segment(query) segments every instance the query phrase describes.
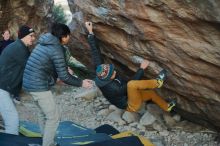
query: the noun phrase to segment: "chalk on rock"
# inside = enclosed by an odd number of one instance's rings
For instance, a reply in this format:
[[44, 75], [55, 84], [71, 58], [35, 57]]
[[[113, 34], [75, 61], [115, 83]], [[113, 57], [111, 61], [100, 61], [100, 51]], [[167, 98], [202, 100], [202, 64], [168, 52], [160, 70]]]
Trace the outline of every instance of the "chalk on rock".
[[131, 56], [130, 58], [133, 63], [137, 63], [137, 64], [142, 62], [144, 59], [142, 57], [134, 55], [135, 56]]

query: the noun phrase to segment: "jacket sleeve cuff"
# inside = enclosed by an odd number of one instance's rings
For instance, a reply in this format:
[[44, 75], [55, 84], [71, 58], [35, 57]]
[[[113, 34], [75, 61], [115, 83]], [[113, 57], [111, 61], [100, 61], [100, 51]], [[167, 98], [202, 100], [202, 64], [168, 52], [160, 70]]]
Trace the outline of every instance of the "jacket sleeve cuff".
[[95, 36], [93, 35], [95, 34], [91, 33], [89, 35], [88, 33], [88, 38], [93, 37]]

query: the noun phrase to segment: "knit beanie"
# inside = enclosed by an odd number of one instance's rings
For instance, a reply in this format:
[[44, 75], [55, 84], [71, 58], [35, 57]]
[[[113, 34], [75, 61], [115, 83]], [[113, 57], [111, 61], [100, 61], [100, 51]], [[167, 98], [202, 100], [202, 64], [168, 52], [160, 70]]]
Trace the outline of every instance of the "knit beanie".
[[112, 64], [102, 64], [98, 66], [96, 70], [96, 74], [99, 79], [104, 80], [109, 80], [113, 74], [114, 70], [114, 65]]
[[31, 33], [35, 32], [33, 29], [25, 25], [24, 25], [20, 27], [18, 33], [18, 38], [21, 39], [26, 36], [30, 34]]

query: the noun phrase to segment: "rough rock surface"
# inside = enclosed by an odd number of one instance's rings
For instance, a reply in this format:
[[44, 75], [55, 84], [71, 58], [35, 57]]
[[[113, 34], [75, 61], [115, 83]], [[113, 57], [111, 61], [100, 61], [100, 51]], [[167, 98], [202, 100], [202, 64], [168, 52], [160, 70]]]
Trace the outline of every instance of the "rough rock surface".
[[[85, 32], [83, 25], [84, 21], [91, 20], [94, 24], [94, 29], [96, 35], [100, 41], [102, 52], [106, 62], [111, 62], [115, 63], [118, 69], [125, 75], [130, 76], [132, 72], [136, 70], [138, 66], [131, 61], [130, 57], [136, 55], [151, 61], [150, 67], [146, 70], [146, 77], [151, 78], [155, 76], [161, 68], [165, 68], [169, 71], [169, 75], [161, 94], [165, 98], [169, 97], [176, 98], [181, 108], [193, 113], [197, 113], [219, 128], [220, 121], [220, 88], [220, 28], [220, 0], [168, 0], [125, 0], [127, 1], [119, 0], [68, 0], [73, 14], [73, 21], [71, 27], [73, 30], [72, 48], [73, 54], [86, 64], [91, 66], [90, 54], [88, 50], [88, 45], [86, 41]], [[84, 52], [83, 56], [87, 56], [82, 58], [82, 52]]]
[[0, 13], [1, 11], [0, 19], [1, 19], [0, 23], [0, 27], [1, 31], [4, 29], [9, 28], [10, 31], [14, 38], [17, 38], [17, 33], [19, 26], [23, 25], [25, 24], [34, 28], [37, 34], [39, 34], [45, 31], [47, 31], [48, 25], [48, 21], [51, 15], [51, 9], [53, 5], [54, 2], [50, 0], [15, 0], [17, 1], [11, 0], [1, 0], [0, 3]]

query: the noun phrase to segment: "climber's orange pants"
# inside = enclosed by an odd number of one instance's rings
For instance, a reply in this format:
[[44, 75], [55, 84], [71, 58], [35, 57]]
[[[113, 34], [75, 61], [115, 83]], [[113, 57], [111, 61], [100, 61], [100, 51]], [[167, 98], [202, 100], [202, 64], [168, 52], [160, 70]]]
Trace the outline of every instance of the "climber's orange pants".
[[128, 106], [126, 110], [131, 112], [135, 112], [139, 110], [142, 104], [142, 102], [151, 100], [155, 103], [161, 108], [165, 111], [169, 110], [168, 109], [168, 103], [154, 91], [151, 89], [154, 89], [158, 87], [158, 85], [157, 80], [153, 79], [155, 80], [133, 80], [129, 81], [127, 85], [128, 101]]

